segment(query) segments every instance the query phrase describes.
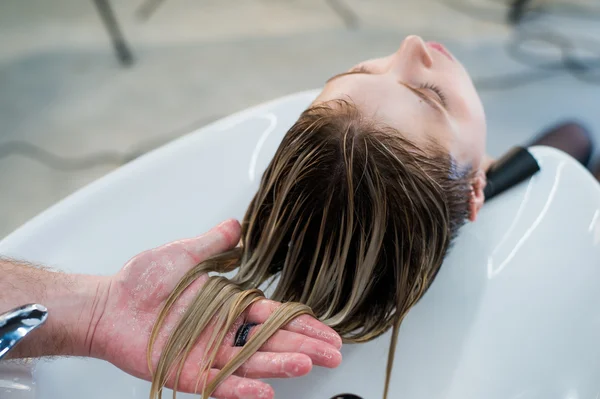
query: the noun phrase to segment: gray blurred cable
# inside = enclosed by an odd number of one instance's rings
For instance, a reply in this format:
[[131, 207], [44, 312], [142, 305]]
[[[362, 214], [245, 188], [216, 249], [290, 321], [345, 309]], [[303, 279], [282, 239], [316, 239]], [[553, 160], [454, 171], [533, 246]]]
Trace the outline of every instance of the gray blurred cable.
[[35, 160], [53, 169], [63, 171], [68, 171], [81, 170], [103, 165], [113, 165], [120, 166], [141, 155], [143, 152], [137, 151], [129, 153], [108, 152], [98, 152], [91, 155], [79, 158], [72, 158], [56, 155], [40, 147], [25, 141], [10, 141], [0, 145], [0, 160], [9, 156], [20, 156]]
[[0, 161], [11, 156], [20, 156], [34, 160], [52, 169], [63, 171], [73, 171], [82, 170], [104, 165], [108, 165], [121, 166], [169, 142], [201, 127], [205, 126], [209, 123], [224, 116], [222, 115], [215, 115], [195, 122], [189, 126], [167, 134], [155, 139], [141, 142], [133, 149], [127, 152], [111, 151], [102, 151], [80, 157], [68, 157], [55, 154], [37, 145], [24, 141], [9, 141], [0, 144]]

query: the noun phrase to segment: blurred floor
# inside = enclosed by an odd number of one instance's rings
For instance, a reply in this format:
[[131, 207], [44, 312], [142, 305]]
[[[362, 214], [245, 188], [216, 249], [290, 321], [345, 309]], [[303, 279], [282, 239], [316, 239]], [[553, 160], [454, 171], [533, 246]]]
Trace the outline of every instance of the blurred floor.
[[[404, 36], [413, 32], [431, 40], [443, 41], [465, 65], [480, 85], [489, 120], [489, 152], [497, 156], [514, 144], [522, 143], [548, 125], [567, 117], [585, 121], [600, 142], [600, 86], [579, 81], [567, 73], [556, 73], [549, 78], [513, 88], [503, 82], [486, 80], [501, 74], [531, 69], [510, 59], [505, 50], [515, 32], [504, 23], [506, 8], [494, 0], [451, 1], [339, 0], [165, 0], [147, 21], [137, 18], [136, 11], [141, 2], [111, 2], [136, 60], [130, 68], [121, 67], [115, 58], [106, 33], [91, 0], [3, 0], [0, 12], [0, 239], [44, 209], [78, 189], [119, 166], [133, 156], [233, 112], [296, 91], [319, 87], [329, 76], [367, 58], [388, 54], [395, 50]], [[589, 15], [587, 20], [573, 17], [544, 17], [538, 25], [559, 27], [571, 37], [600, 37], [600, 16]], [[83, 161], [72, 162], [42, 158], [25, 145], [14, 141], [30, 143], [60, 157]], [[555, 50], [541, 45], [540, 56], [559, 58]], [[595, 1], [581, 1], [582, 6], [595, 5]]]

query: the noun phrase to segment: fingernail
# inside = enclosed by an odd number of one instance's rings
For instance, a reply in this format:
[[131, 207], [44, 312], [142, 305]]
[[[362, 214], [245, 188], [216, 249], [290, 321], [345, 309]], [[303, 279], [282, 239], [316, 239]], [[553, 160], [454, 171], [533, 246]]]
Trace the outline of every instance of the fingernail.
[[283, 370], [285, 374], [289, 377], [297, 377], [302, 376], [307, 374], [311, 371], [312, 367], [312, 360], [308, 356], [302, 355], [292, 355], [291, 359], [283, 357]]
[[342, 360], [342, 355], [340, 351], [334, 350], [328, 350], [323, 352], [319, 352], [318, 355], [323, 358], [326, 359], [326, 367], [331, 367], [333, 368], [338, 367]]
[[342, 338], [336, 333], [337, 334], [334, 334], [332, 338], [335, 340], [335, 346], [338, 350], [342, 348], [343, 342]]
[[336, 351], [334, 355], [335, 360], [336, 359], [337, 363], [334, 367], [340, 366], [338, 365], [341, 364], [343, 357], [341, 351]]
[[228, 220], [223, 221], [216, 226], [216, 228], [218, 228], [222, 227], [228, 223], [232, 222], [231, 221], [231, 219], [226, 219]]

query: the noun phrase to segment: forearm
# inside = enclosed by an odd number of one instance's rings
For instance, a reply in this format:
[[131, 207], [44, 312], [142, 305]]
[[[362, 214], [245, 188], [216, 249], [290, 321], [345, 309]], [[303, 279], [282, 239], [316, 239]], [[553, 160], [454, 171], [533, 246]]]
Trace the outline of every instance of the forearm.
[[48, 308], [48, 317], [44, 325], [32, 332], [9, 353], [10, 358], [49, 356], [88, 356], [95, 323], [100, 316], [106, 297], [102, 291], [106, 285], [104, 277], [68, 274], [49, 270], [22, 262], [0, 258], [0, 314], [22, 305], [32, 303], [38, 303]]

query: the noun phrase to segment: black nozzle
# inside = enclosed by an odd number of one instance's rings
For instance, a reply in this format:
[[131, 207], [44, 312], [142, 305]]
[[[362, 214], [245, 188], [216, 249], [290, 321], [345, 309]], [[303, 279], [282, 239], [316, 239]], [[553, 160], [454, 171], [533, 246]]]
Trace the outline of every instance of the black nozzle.
[[525, 180], [538, 172], [540, 168], [537, 161], [526, 148], [520, 147], [515, 147], [495, 162], [490, 168], [487, 173], [487, 184], [484, 190], [485, 200], [487, 201]]

